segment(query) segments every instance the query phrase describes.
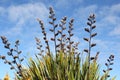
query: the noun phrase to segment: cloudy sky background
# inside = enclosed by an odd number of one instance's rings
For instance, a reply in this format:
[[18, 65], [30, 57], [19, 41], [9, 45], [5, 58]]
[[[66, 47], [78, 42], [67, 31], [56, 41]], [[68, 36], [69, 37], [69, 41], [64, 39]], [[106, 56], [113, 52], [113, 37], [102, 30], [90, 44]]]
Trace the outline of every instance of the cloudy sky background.
[[[88, 34], [84, 32], [84, 28], [86, 27], [87, 18], [90, 14], [95, 13], [96, 17], [96, 23], [97, 27], [95, 31], [98, 33], [97, 37], [93, 38], [95, 43], [96, 41], [97, 45], [93, 50], [93, 54], [94, 56], [95, 52], [100, 51], [99, 59], [100, 67], [105, 65], [104, 64], [106, 60], [109, 56], [110, 54], [114, 54], [115, 55], [115, 59], [113, 69], [111, 72], [111, 76], [117, 75], [117, 79], [116, 80], [120, 79], [119, 74], [120, 76], [120, 67], [119, 69], [120, 63], [119, 64], [120, 58], [120, 1], [118, 0], [92, 0], [94, 1], [88, 0], [0, 0], [0, 36], [4, 35], [8, 38], [11, 43], [14, 44], [14, 41], [18, 39], [20, 40], [20, 48], [23, 52], [23, 56], [27, 56], [29, 54], [33, 55], [31, 54], [37, 53], [35, 42], [35, 37], [43, 38], [42, 37], [41, 31], [37, 21], [36, 18], [40, 18], [41, 19], [46, 23], [50, 20], [48, 19], [49, 13], [49, 7], [51, 6], [54, 8], [58, 22], [62, 17], [66, 16], [68, 17], [68, 21], [72, 18], [76, 19], [75, 20], [74, 25], [74, 30], [75, 36], [72, 38], [76, 41], [80, 41], [80, 46], [79, 44], [80, 52], [84, 51], [82, 50], [87, 47], [86, 41], [85, 43], [82, 38]], [[0, 70], [0, 78], [4, 78], [2, 77], [8, 72], [12, 77], [13, 75], [14, 74], [10, 70], [8, 65], [3, 64], [3, 63], [0, 59], [0, 65], [1, 63]], [[3, 48], [3, 44], [0, 40], [0, 55], [6, 54], [7, 50]], [[45, 25], [48, 30], [50, 26], [51, 25], [46, 24]], [[50, 34], [48, 34], [48, 36], [53, 36]], [[102, 72], [102, 70], [103, 66], [101, 69]]]

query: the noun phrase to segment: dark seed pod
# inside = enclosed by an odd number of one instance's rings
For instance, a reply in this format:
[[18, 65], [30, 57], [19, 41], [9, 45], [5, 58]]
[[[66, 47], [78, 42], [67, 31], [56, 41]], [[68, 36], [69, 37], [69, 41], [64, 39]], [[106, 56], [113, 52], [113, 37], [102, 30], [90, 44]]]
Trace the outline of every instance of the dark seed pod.
[[94, 19], [93, 23], [97, 22], [95, 21]]
[[112, 70], [112, 68], [109, 68], [109, 70]]
[[74, 21], [74, 19], [71, 19], [71, 23], [75, 22]]
[[55, 36], [56, 36], [60, 33], [56, 33]]
[[57, 20], [55, 19], [57, 18], [53, 18], [53, 21]]
[[1, 57], [4, 61], [5, 57], [5, 56], [1, 56]]
[[13, 66], [9, 69], [13, 70], [14, 68], [14, 66]]
[[44, 30], [43, 35], [46, 36], [46, 32]]
[[109, 64], [105, 63], [106, 66], [109, 66], [107, 65]]
[[7, 43], [6, 46], [10, 47], [10, 43]]
[[42, 47], [42, 45], [39, 46]]
[[11, 65], [11, 62], [9, 61], [6, 62], [10, 65]]
[[62, 30], [65, 30], [66, 28], [67, 27], [63, 27]]
[[61, 30], [57, 30], [59, 31], [57, 32], [61, 34], [62, 31]]
[[56, 28], [58, 25], [57, 23], [54, 27]]
[[88, 22], [87, 21], [87, 25], [91, 26], [92, 24]]
[[36, 42], [40, 43], [41, 42], [40, 39], [39, 40], [36, 36], [35, 38]]
[[90, 36], [93, 37], [94, 37], [98, 34], [96, 33], [95, 33]]
[[74, 28], [71, 28], [72, 31]]
[[62, 37], [65, 37], [66, 35], [67, 34], [63, 34]]
[[42, 27], [41, 26], [42, 30], [46, 29], [43, 27]]
[[52, 32], [55, 30], [51, 29], [49, 30]]
[[61, 41], [61, 38], [56, 39], [59, 41]]
[[73, 36], [75, 34], [70, 34], [70, 36]]
[[62, 27], [62, 24], [59, 24], [60, 27]]
[[55, 39], [53, 38], [50, 39], [53, 41], [55, 41]]
[[59, 47], [61, 45], [56, 45], [56, 47]]
[[111, 60], [107, 59], [108, 62], [111, 62], [109, 61]]
[[14, 51], [12, 50], [14, 49], [10, 49], [10, 52]]
[[19, 51], [18, 54], [21, 54], [22, 52], [23, 51]]
[[50, 14], [54, 12], [52, 7], [49, 7], [49, 9], [51, 13]]
[[20, 72], [19, 76], [22, 77], [22, 74]]
[[103, 70], [104, 73], [107, 73], [105, 72], [107, 71]]
[[94, 43], [90, 45], [92, 46], [90, 47], [93, 47], [97, 45]]
[[91, 21], [90, 17], [89, 19], [88, 17], [88, 21]]
[[3, 46], [8, 49], [9, 49], [9, 46], [7, 45]]
[[15, 59], [19, 57], [17, 56], [12, 57]]
[[67, 46], [68, 49], [70, 49], [70, 46]]
[[37, 49], [40, 49], [40, 47], [37, 47]]
[[14, 43], [19, 44], [19, 40], [18, 40]]
[[69, 33], [72, 31], [68, 30], [68, 34]]
[[49, 24], [53, 24], [53, 22], [49, 22]]
[[12, 54], [11, 52], [7, 52], [7, 53], [10, 57]]
[[45, 40], [45, 43], [48, 43], [48, 40]]
[[41, 52], [44, 52], [44, 50], [41, 50]]
[[85, 28], [86, 33], [87, 32], [89, 32], [91, 31], [87, 28]]
[[95, 24], [93, 27], [92, 25], [92, 29], [96, 28]]
[[43, 37], [44, 40], [46, 40], [46, 37]]
[[85, 50], [83, 51], [88, 53], [88, 49], [83, 49]]
[[110, 59], [113, 59], [114, 57], [114, 55], [110, 55]]
[[63, 19], [65, 22], [67, 19], [66, 15]]
[[95, 57], [91, 57], [91, 60], [95, 59]]
[[21, 64], [19, 64], [17, 65], [19, 69], [21, 68]]
[[110, 65], [113, 65], [115, 63], [110, 63]]
[[75, 42], [71, 41], [70, 44], [73, 44]]
[[45, 31], [42, 31], [43, 34]]
[[17, 71], [17, 74], [19, 74], [21, 73]]
[[15, 64], [16, 62], [16, 60], [14, 60], [11, 62]]
[[107, 75], [107, 77], [110, 77], [110, 75]]
[[67, 39], [68, 40], [70, 40], [69, 36]]
[[88, 42], [90, 40], [87, 38], [83, 38], [84, 40]]

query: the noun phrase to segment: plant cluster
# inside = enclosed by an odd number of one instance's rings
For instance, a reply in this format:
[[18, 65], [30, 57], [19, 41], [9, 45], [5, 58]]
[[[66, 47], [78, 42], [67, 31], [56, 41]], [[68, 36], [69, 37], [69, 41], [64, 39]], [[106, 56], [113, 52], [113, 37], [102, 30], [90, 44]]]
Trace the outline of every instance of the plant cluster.
[[[21, 76], [22, 76], [22, 62], [24, 59], [25, 58], [20, 58], [20, 53], [21, 55], [22, 51], [18, 50], [19, 44], [19, 40], [16, 41], [14, 46], [16, 47], [12, 48], [9, 46], [11, 45], [5, 36], [1, 36], [1, 38], [5, 48], [8, 49], [7, 55], [9, 56], [2, 55], [4, 56], [0, 55], [0, 60], [1, 58], [4, 62], [6, 64], [10, 65], [10, 69], [13, 70], [15, 70], [18, 75]], [[7, 57], [11, 57], [12, 59], [11, 60]]]
[[[62, 18], [59, 24], [57, 23], [56, 22], [55, 12], [54, 11], [52, 7], [50, 7], [49, 10], [49, 19], [50, 19], [49, 23], [51, 26], [49, 30], [52, 34], [53, 32], [53, 37], [50, 38], [50, 40], [48, 39], [46, 29], [42, 20], [38, 19], [37, 19], [40, 25], [41, 31], [43, 35], [43, 39], [45, 42], [45, 47], [43, 44], [42, 46], [41, 41], [39, 38], [35, 37], [37, 48], [39, 51], [40, 52], [36, 55], [36, 59], [34, 59], [30, 58], [29, 61], [28, 67], [27, 69], [23, 71], [22, 64], [20, 63], [24, 60], [18, 56], [22, 53], [18, 49], [19, 44], [19, 40], [18, 39], [15, 43], [15, 49], [11, 48], [10, 49], [10, 44], [6, 38], [7, 37], [1, 36], [1, 38], [5, 48], [9, 50], [7, 54], [13, 58], [13, 60], [11, 61], [7, 60], [6, 56], [0, 56], [0, 57], [4, 62], [9, 64], [12, 67], [10, 68], [16, 70], [17, 74], [17, 76], [16, 80], [105, 80], [109, 79], [116, 80], [113, 78], [108, 78], [110, 77], [109, 72], [113, 69], [109, 66], [113, 65], [114, 57], [114, 55], [109, 55], [111, 56], [107, 59], [107, 63], [105, 63], [107, 69], [103, 70], [103, 75], [100, 75], [99, 72], [99, 65], [97, 62], [99, 52], [96, 53], [95, 57], [91, 57], [91, 51], [94, 46], [96, 46], [96, 43], [92, 43], [92, 39], [97, 35], [97, 33], [93, 33], [93, 30], [96, 28], [95, 23], [95, 15], [93, 14], [89, 16], [87, 24], [89, 27], [84, 29], [89, 35], [89, 37], [82, 38], [88, 43], [88, 45], [89, 47], [83, 51], [87, 53], [87, 57], [83, 57], [78, 48], [79, 42], [74, 42], [72, 39], [73, 35], [73, 27], [74, 19], [70, 19], [70, 20], [67, 24], [67, 18], [66, 16]], [[52, 54], [51, 45], [50, 47], [50, 42], [51, 40], [54, 44], [54, 51]], [[15, 52], [18, 54], [13, 54], [13, 52]], [[45, 48], [46, 49], [43, 49], [43, 45]], [[16, 66], [16, 67], [14, 66], [15, 64]]]
[[108, 75], [109, 71], [111, 71], [113, 69], [109, 66], [113, 65], [114, 57], [114, 55], [110, 55], [109, 58], [108, 57], [106, 64], [105, 62], [105, 67], [106, 65], [107, 69], [102, 71], [106, 74], [107, 77], [110, 77], [109, 73]]

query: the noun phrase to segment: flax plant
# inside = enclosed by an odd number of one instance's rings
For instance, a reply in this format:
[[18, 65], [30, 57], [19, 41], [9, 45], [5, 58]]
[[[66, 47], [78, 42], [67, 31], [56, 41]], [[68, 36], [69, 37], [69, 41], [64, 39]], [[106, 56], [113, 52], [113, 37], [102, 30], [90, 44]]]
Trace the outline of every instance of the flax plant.
[[92, 30], [96, 28], [96, 26], [94, 25], [96, 21], [95, 20], [95, 15], [93, 14], [94, 15], [90, 15], [88, 19], [87, 25], [90, 27], [86, 28], [85, 27], [85, 31], [89, 33], [89, 38], [83, 38], [84, 40], [88, 42], [88, 47], [89, 45], [88, 49], [84, 49], [84, 50], [88, 55], [88, 67], [87, 74], [88, 72], [87, 79], [89, 80], [90, 78], [89, 79], [90, 75], [89, 77], [90, 72], [90, 68], [91, 54], [91, 50], [95, 45], [96, 47], [96, 43], [92, 43], [92, 38], [96, 36], [98, 34], [96, 33], [91, 33], [94, 31]]
[[[7, 55], [9, 56], [1, 55], [0, 56], [0, 60], [1, 58], [4, 62], [4, 63], [9, 65], [11, 70], [15, 70], [16, 74], [20, 76], [24, 76], [22, 74], [22, 63], [24, 59], [25, 58], [22, 58], [21, 59], [20, 54], [23, 52], [18, 49], [19, 47], [19, 40], [17, 40], [15, 41], [15, 45], [14, 46], [16, 47], [12, 48], [9, 46], [11, 45], [5, 36], [1, 36], [1, 38], [5, 48], [8, 50]], [[8, 59], [11, 57], [13, 59]]]
[[[19, 73], [23, 75], [16, 75], [16, 76], [15, 80], [107, 80], [112, 79], [110, 80], [115, 80], [115, 78], [110, 78], [110, 76], [109, 72], [112, 70], [111, 65], [113, 65], [114, 57], [114, 55], [109, 55], [111, 56], [107, 59], [107, 63], [105, 63], [106, 68], [107, 67], [104, 71], [103, 69], [103, 75], [100, 75], [99, 72], [99, 65], [97, 61], [99, 54], [99, 52], [98, 51], [94, 57], [91, 57], [91, 51], [94, 46], [96, 46], [96, 44], [92, 42], [93, 36], [94, 38], [97, 34], [98, 33], [93, 33], [93, 30], [96, 28], [95, 23], [95, 16], [94, 14], [89, 16], [87, 24], [89, 27], [84, 29], [86, 30], [84, 31], [88, 32], [89, 36], [88, 38], [83, 38], [87, 43], [88, 41], [88, 48], [83, 50], [88, 54], [86, 55], [88, 56], [84, 57], [83, 56], [84, 53], [80, 53], [78, 48], [79, 42], [74, 42], [72, 39], [73, 35], [74, 37], [73, 30], [74, 19], [70, 19], [70, 20], [67, 24], [67, 17], [64, 17], [61, 19], [59, 24], [56, 24], [55, 21], [57, 20], [55, 16], [55, 13], [52, 7], [50, 7], [49, 10], [49, 16], [50, 20], [49, 23], [51, 26], [49, 31], [53, 33], [53, 37], [51, 37], [51, 39], [52, 40], [48, 40], [47, 36], [48, 32], [46, 32], [46, 29], [42, 20], [38, 19], [37, 19], [40, 25], [41, 31], [43, 35], [43, 40], [45, 41], [45, 45], [46, 46], [42, 45], [41, 39], [37, 37], [35, 37], [37, 48], [39, 51], [39, 53], [34, 55], [37, 57], [34, 60], [31, 56], [28, 61], [28, 64], [26, 68], [20, 67], [20, 70], [18, 66], [17, 68]], [[1, 37], [2, 40], [5, 45], [5, 48], [9, 49], [11, 52], [11, 48], [9, 48], [10, 44], [8, 44], [8, 39], [7, 41], [5, 37]], [[0, 56], [1, 59], [5, 61], [7, 61], [5, 56]], [[14, 46], [17, 48], [15, 52], [19, 53], [18, 46]], [[50, 41], [52, 41], [54, 44], [54, 46], [50, 46]], [[52, 54], [51, 49], [52, 47], [55, 50]], [[18, 57], [16, 58], [15, 59], [22, 60], [20, 59], [18, 54]], [[12, 53], [13, 60], [14, 58], [14, 56]], [[16, 62], [15, 64], [17, 65], [18, 63]], [[45, 49], [42, 48], [45, 47]], [[20, 63], [22, 66], [21, 62]]]
[[[67, 17], [63, 17], [61, 20], [59, 25], [54, 23], [56, 20], [54, 11], [51, 7], [50, 10], [50, 16], [49, 16], [52, 21], [48, 23], [54, 27], [49, 30], [55, 35], [51, 38], [51, 41], [53, 41], [55, 46], [55, 57], [52, 53], [48, 53], [52, 56], [47, 56], [49, 55], [42, 53], [40, 56], [36, 55], [36, 60], [35, 60], [31, 58], [30, 61], [29, 67], [30, 71], [31, 77], [32, 80], [106, 80], [109, 78], [105, 76], [108, 75], [106, 76], [110, 75], [108, 74], [111, 69], [111, 68], [104, 70], [104, 74], [101, 76], [100, 77], [99, 70], [99, 66], [97, 62], [98, 57], [99, 53], [98, 51], [95, 56], [96, 57], [91, 57], [91, 48], [97, 45], [94, 43], [92, 43], [92, 38], [96, 36], [98, 34], [96, 33], [92, 33], [93, 31], [96, 27], [94, 24], [95, 22], [95, 16], [94, 14], [89, 16], [87, 25], [91, 27], [87, 28], [85, 28], [85, 31], [89, 33], [89, 38], [84, 38], [84, 40], [88, 42], [88, 44], [89, 48], [83, 50], [87, 53], [87, 57], [84, 59], [81, 53], [76, 50], [78, 50], [78, 46], [79, 42], [75, 43], [71, 38], [73, 35], [72, 30], [73, 32], [73, 25], [74, 19], [72, 19], [70, 20], [68, 28], [66, 27], [67, 21]], [[41, 39], [36, 38], [36, 41], [37, 45], [41, 45], [40, 40]], [[42, 26], [43, 24], [41, 25], [42, 20], [39, 20], [40, 25]], [[111, 59], [107, 60], [110, 61], [108, 64], [109, 67], [110, 65]], [[39, 47], [40, 53], [42, 47]], [[58, 29], [60, 26], [60, 30], [57, 31], [57, 27]], [[68, 33], [68, 34], [64, 32], [67, 31]], [[57, 43], [58, 40], [58, 45]], [[50, 47], [49, 44], [48, 46]], [[113, 58], [112, 61], [114, 60]], [[42, 55], [43, 54], [45, 55]]]
[[52, 25], [53, 28], [50, 29], [51, 33], [52, 31], [54, 35], [52, 39], [51, 37], [51, 41], [55, 42], [54, 43], [55, 54], [56, 52], [57, 54], [57, 47], [56, 49], [57, 45], [57, 39], [56, 38], [59, 33], [57, 32], [56, 31], [57, 26], [58, 28], [58, 24], [55, 24], [56, 19], [54, 11], [52, 7], [50, 7], [49, 10], [50, 10], [49, 15], [50, 13], [49, 18], [52, 20], [48, 22]]
[[65, 50], [65, 46], [66, 34], [64, 34], [65, 29], [66, 31], [66, 26], [65, 26], [67, 18], [68, 17], [63, 17], [61, 21], [60, 20], [61, 24], [60, 22], [59, 27], [62, 29], [58, 31], [60, 34], [60, 38], [58, 38], [59, 43], [58, 48], [59, 46], [59, 51], [60, 53], [60, 49], [64, 54]]

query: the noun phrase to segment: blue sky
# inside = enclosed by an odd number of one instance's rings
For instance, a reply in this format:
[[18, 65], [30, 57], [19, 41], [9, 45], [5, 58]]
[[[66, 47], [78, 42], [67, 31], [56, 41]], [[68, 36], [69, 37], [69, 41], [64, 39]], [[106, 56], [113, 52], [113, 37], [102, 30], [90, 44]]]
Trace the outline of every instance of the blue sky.
[[[120, 63], [119, 64], [120, 58], [120, 21], [120, 1], [118, 0], [0, 0], [0, 36], [5, 35], [13, 45], [15, 40], [19, 39], [21, 44], [19, 48], [23, 51], [23, 55], [27, 57], [28, 53], [32, 54], [37, 53], [34, 37], [38, 37], [42, 38], [42, 35], [40, 31], [39, 25], [36, 19], [37, 18], [38, 18], [42, 19], [45, 23], [49, 21], [48, 17], [49, 13], [49, 7], [52, 6], [55, 10], [56, 16], [58, 20], [59, 21], [62, 17], [67, 16], [69, 21], [71, 18], [75, 18], [74, 29], [75, 36], [72, 38], [76, 41], [80, 41], [80, 46], [79, 44], [80, 51], [81, 53], [83, 49], [87, 47], [86, 43], [84, 42], [82, 38], [88, 34], [84, 32], [84, 28], [86, 27], [87, 18], [91, 13], [95, 13], [96, 17], [96, 25], [97, 27], [95, 31], [98, 33], [97, 37], [93, 38], [95, 43], [96, 41], [97, 45], [93, 50], [93, 54], [94, 56], [95, 52], [100, 51], [99, 60], [100, 66], [104, 66], [104, 64], [106, 60], [109, 56], [110, 54], [114, 54], [115, 55], [115, 59], [113, 69], [111, 73], [112, 76], [116, 75], [117, 76], [116, 80], [120, 79], [119, 74], [120, 76], [120, 67], [119, 69]], [[10, 76], [14, 76], [13, 75], [12, 71], [10, 71], [9, 66], [5, 65], [0, 59], [0, 64], [3, 66], [0, 66], [0, 78], [4, 78], [2, 77], [8, 72]], [[3, 46], [2, 42], [0, 40], [0, 55], [4, 54], [8, 51], [4, 49]], [[45, 24], [47, 29], [49, 28], [49, 24]], [[48, 36], [53, 36], [50, 34], [48, 34]]]

